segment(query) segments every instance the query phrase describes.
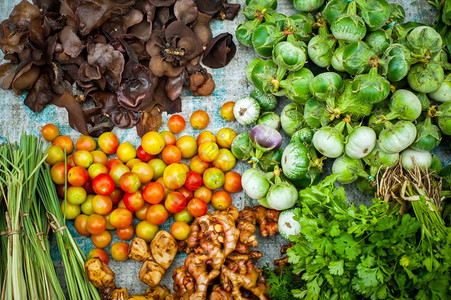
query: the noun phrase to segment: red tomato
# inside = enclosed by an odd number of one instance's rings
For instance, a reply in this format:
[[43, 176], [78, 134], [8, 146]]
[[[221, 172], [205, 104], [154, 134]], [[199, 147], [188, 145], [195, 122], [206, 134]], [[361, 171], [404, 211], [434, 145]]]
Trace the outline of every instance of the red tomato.
[[169, 215], [168, 212], [165, 207], [161, 204], [154, 204], [149, 207], [146, 213], [146, 220], [150, 223], [154, 225], [160, 225], [164, 223], [167, 219]]
[[124, 197], [123, 198], [124, 204], [127, 209], [133, 212], [140, 209], [143, 205], [144, 207], [144, 200], [142, 194], [142, 192], [138, 190], [137, 192], [133, 193], [125, 193]]
[[225, 192], [227, 191], [219, 190], [221, 191], [216, 191], [212, 196], [211, 203], [214, 208], [218, 210], [224, 210], [230, 207], [232, 203], [232, 199], [229, 193]]
[[85, 190], [87, 193], [88, 194], [94, 194], [94, 192], [92, 186], [92, 181], [88, 179], [88, 181], [82, 186]]
[[108, 154], [114, 154], [119, 146], [119, 140], [115, 134], [111, 132], [104, 132], [99, 136], [98, 141], [99, 148], [105, 153]]
[[163, 149], [162, 154], [161, 152], [161, 157], [165, 163], [169, 165], [173, 163], [177, 163], [180, 162], [181, 158], [181, 151], [174, 145], [166, 145]]
[[87, 220], [87, 231], [91, 234], [98, 234], [102, 232], [106, 229], [106, 223], [105, 218], [101, 215], [97, 214], [93, 214], [89, 216]]
[[129, 246], [127, 243], [119, 241], [120, 242], [115, 242], [111, 247], [111, 255], [114, 260], [119, 261], [126, 261], [128, 258]]
[[205, 111], [201, 110], [196, 110], [198, 111], [193, 112], [190, 117], [190, 122], [193, 128], [198, 129], [203, 129], [207, 127], [209, 122], [209, 117], [207, 113]]
[[79, 166], [75, 166], [71, 168], [70, 169], [68, 173], [68, 181], [71, 185], [76, 186], [82, 186], [88, 181], [89, 175], [88, 177], [88, 172], [83, 167]]
[[177, 213], [181, 211], [186, 207], [187, 201], [185, 197], [182, 193], [174, 191], [168, 194], [166, 198], [164, 203], [165, 207], [169, 212], [173, 213]]
[[138, 175], [136, 173], [132, 172], [127, 172], [123, 174], [122, 174], [119, 180], [119, 185], [122, 190], [127, 193], [134, 193], [138, 190], [141, 185], [141, 182]]
[[188, 190], [193, 191], [194, 191], [201, 187], [203, 182], [202, 176], [198, 173], [194, 171], [191, 171], [187, 173], [187, 177], [185, 182], [184, 185]]
[[109, 262], [109, 259], [108, 254], [104, 251], [106, 250], [98, 248], [94, 248], [90, 250], [87, 256], [87, 260], [90, 260], [88, 259], [92, 258], [96, 257], [100, 259], [106, 264], [110, 263]]
[[191, 200], [194, 196], [193, 192], [184, 187], [182, 187], [178, 189], [175, 191], [182, 193], [185, 197], [187, 201]]
[[115, 188], [115, 184], [112, 178], [109, 174], [105, 173], [104, 173], [97, 175], [92, 181], [92, 187], [94, 192], [99, 195], [110, 195], [113, 191]]
[[80, 214], [75, 218], [74, 225], [75, 228], [78, 233], [83, 236], [89, 236], [90, 234], [90, 233], [87, 229], [87, 224], [88, 216], [84, 214]]
[[125, 228], [131, 225], [133, 219], [133, 215], [132, 214], [128, 209], [124, 208], [116, 208], [111, 212], [110, 217], [110, 222], [113, 227], [118, 228]]
[[59, 131], [58, 127], [53, 124], [47, 124], [41, 128], [41, 134], [43, 137], [47, 142], [51, 142], [59, 135]]
[[207, 211], [207, 204], [202, 200], [198, 198], [194, 198], [190, 200], [187, 205], [187, 209], [189, 214], [194, 217], [199, 217], [205, 215]]
[[137, 156], [141, 161], [146, 162], [147, 162], [156, 157], [155, 155], [152, 155], [146, 152], [140, 144], [137, 149]]
[[242, 188], [241, 180], [241, 176], [239, 173], [231, 171], [225, 174], [224, 187], [225, 190], [230, 193], [234, 193], [239, 192]]
[[175, 239], [179, 240], [183, 240], [187, 239], [190, 233], [190, 229], [189, 225], [185, 222], [177, 221], [178, 222], [174, 222], [171, 226], [171, 233]]
[[116, 233], [119, 239], [124, 240], [129, 240], [133, 237], [134, 233], [134, 229], [133, 225], [129, 225], [129, 226], [121, 228], [117, 228], [116, 231]]
[[108, 160], [106, 164], [106, 166], [108, 169], [108, 171], [111, 171], [112, 168], [117, 165], [123, 165], [123, 162], [116, 158], [111, 158], [113, 159]]
[[143, 197], [145, 201], [151, 204], [157, 204], [161, 202], [163, 200], [164, 196], [164, 186], [157, 182], [151, 182], [144, 187], [143, 193]]
[[185, 127], [186, 123], [184, 118], [182, 116], [178, 115], [172, 115], [169, 119], [167, 124], [169, 129], [172, 133], [179, 133], [183, 131]]

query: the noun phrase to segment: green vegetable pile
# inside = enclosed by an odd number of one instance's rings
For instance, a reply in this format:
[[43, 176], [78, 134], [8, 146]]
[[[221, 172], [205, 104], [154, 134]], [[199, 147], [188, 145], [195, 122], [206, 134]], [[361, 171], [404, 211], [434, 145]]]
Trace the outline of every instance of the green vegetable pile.
[[[249, 160], [264, 171], [272, 171], [275, 165], [281, 166], [284, 183], [301, 189], [317, 182], [322, 172], [323, 159], [333, 158], [332, 172], [338, 175], [337, 180], [343, 184], [356, 183], [361, 191], [373, 194], [376, 189], [374, 180], [380, 172], [401, 162], [405, 170], [412, 170], [415, 165], [440, 172], [443, 163], [431, 151], [451, 135], [451, 65], [448, 59], [451, 42], [445, 28], [448, 23], [451, 6], [443, 2], [432, 3], [438, 8], [437, 22], [432, 26], [414, 22], [404, 23], [405, 11], [400, 5], [390, 4], [385, 0], [330, 0], [293, 1], [294, 7], [300, 12], [289, 16], [276, 12], [277, 0], [248, 0], [243, 10], [246, 20], [237, 27], [235, 34], [239, 42], [254, 49], [259, 56], [248, 63], [246, 70], [247, 79], [256, 87], [251, 94], [238, 100], [234, 109], [235, 119], [242, 125], [256, 125], [254, 134], [243, 133], [233, 142], [232, 151], [238, 159]], [[275, 132], [280, 128], [292, 139], [285, 149], [280, 149], [280, 138]], [[278, 97], [285, 97], [292, 101], [283, 108], [280, 116], [273, 112], [278, 103]], [[245, 193], [265, 205], [265, 201], [251, 196], [244, 187]]]
[[[358, 299], [362, 297], [374, 299], [394, 298], [399, 299], [445, 299], [450, 297], [451, 245], [450, 229], [430, 210], [416, 210], [410, 214], [400, 215], [399, 210], [401, 206], [398, 202], [386, 202], [376, 198], [373, 205], [368, 208], [362, 205], [358, 208], [347, 203], [343, 187], [336, 189], [334, 183], [337, 179], [337, 175], [330, 175], [319, 184], [300, 191], [298, 205], [301, 209], [297, 211], [295, 218], [301, 226], [301, 235], [291, 236], [295, 243], [287, 252], [290, 265], [274, 271], [267, 270], [268, 282], [271, 286], [270, 294], [277, 299], [290, 299], [294, 298], [309, 299]], [[423, 195], [415, 205], [419, 207], [437, 207]], [[302, 280], [293, 280], [293, 274], [299, 275]], [[428, 221], [432, 216], [434, 223]]]

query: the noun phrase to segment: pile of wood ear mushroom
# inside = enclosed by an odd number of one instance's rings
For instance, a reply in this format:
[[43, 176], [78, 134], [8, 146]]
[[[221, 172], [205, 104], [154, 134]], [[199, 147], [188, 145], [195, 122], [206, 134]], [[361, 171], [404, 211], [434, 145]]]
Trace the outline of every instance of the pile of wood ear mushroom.
[[[114, 282], [115, 275], [109, 267], [98, 258], [91, 258], [85, 264], [86, 273], [89, 279], [100, 292], [102, 299], [115, 300], [166, 300], [187, 299], [194, 300], [201, 299], [218, 300], [241, 299], [269, 299], [268, 293], [269, 287], [261, 271], [252, 260], [262, 258], [262, 253], [250, 249], [259, 245], [255, 234], [257, 224], [260, 228], [260, 234], [264, 237], [275, 235], [278, 231], [277, 224], [279, 215], [278, 211], [257, 206], [253, 208], [247, 207], [240, 211], [235, 207], [231, 207], [225, 211], [219, 211], [196, 218], [190, 226], [192, 232], [186, 241], [176, 241], [172, 235], [163, 230], [159, 231], [150, 244], [150, 248], [142, 238], [134, 238], [130, 244], [129, 257], [134, 260], [143, 262], [139, 275], [140, 280], [150, 286], [145, 294], [130, 296], [126, 288], [117, 288]], [[175, 269], [172, 276], [174, 282], [172, 294], [167, 287], [160, 285], [161, 280], [172, 263], [177, 253], [183, 251], [188, 253], [184, 263]]]

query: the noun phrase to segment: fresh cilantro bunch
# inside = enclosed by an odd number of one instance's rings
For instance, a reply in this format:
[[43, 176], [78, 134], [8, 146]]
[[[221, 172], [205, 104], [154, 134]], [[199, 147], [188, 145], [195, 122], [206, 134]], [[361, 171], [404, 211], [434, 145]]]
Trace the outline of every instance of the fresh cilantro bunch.
[[399, 212], [399, 204], [387, 203], [375, 199], [373, 205], [368, 208], [364, 206], [357, 208], [352, 204], [347, 204], [344, 189], [335, 187], [336, 175], [330, 175], [318, 185], [300, 191], [298, 205], [301, 209], [296, 218], [301, 223], [301, 233], [295, 245], [287, 250], [291, 271], [302, 279], [299, 287], [291, 288], [291, 293], [295, 298], [308, 299], [359, 299], [363, 298], [380, 299], [393, 298], [404, 299], [408, 298], [425, 299], [450, 299], [451, 239], [449, 233], [445, 240], [433, 241], [423, 237], [422, 224], [415, 217], [408, 214], [401, 216]]

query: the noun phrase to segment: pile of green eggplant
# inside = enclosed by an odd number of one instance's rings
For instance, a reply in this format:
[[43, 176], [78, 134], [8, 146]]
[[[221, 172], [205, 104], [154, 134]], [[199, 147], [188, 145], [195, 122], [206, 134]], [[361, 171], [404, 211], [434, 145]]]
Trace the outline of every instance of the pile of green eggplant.
[[[362, 191], [375, 192], [374, 179], [382, 169], [401, 163], [407, 171], [417, 165], [440, 173], [443, 164], [432, 151], [442, 142], [448, 143], [451, 132], [451, 66], [448, 57], [451, 46], [451, 40], [444, 29], [451, 14], [449, 1], [434, 3], [438, 10], [437, 22], [433, 25], [410, 22], [404, 23], [405, 11], [399, 4], [390, 4], [385, 0], [334, 0], [327, 2], [323, 0], [293, 0], [294, 8], [300, 12], [289, 16], [276, 12], [277, 0], [248, 0], [243, 10], [246, 20], [237, 27], [235, 34], [240, 43], [255, 50], [257, 57], [249, 62], [246, 68], [246, 76], [255, 88], [249, 95], [236, 101], [234, 109], [235, 118], [242, 125], [254, 126], [251, 131], [238, 135], [232, 144], [232, 152], [238, 159], [250, 161], [254, 166], [243, 173], [243, 188], [247, 195], [268, 207], [282, 210], [292, 207], [297, 199], [296, 190], [317, 183], [321, 175], [324, 158], [333, 159], [332, 172], [338, 174], [337, 180], [343, 184], [355, 182]], [[279, 115], [272, 111], [277, 107], [279, 96], [290, 100]], [[282, 138], [279, 127], [291, 138], [290, 143], [281, 150]], [[276, 199], [288, 199], [280, 204]]]

